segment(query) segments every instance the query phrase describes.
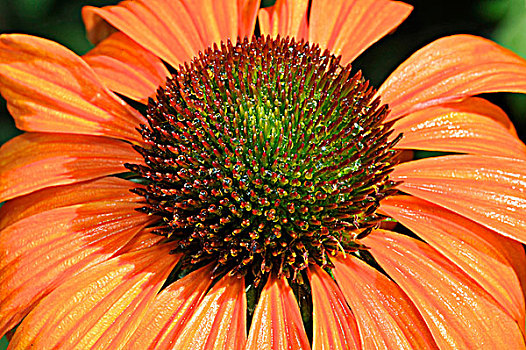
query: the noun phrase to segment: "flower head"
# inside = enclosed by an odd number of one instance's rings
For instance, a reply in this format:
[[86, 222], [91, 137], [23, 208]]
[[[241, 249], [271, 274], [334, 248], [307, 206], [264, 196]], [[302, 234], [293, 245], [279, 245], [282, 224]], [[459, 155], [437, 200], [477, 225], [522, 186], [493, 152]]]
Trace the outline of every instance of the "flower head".
[[[411, 5], [389, 0], [279, 1], [261, 10], [259, 0], [128, 1], [102, 8], [86, 7], [82, 13], [94, 49], [81, 58], [54, 42], [25, 35], [0, 35], [0, 89], [19, 128], [27, 132], [0, 148], [0, 201], [7, 201], [0, 209], [0, 336], [17, 326], [10, 348], [219, 349], [503, 348], [524, 348], [526, 256], [521, 243], [526, 242], [526, 149], [503, 110], [475, 94], [500, 91], [526, 92], [526, 61], [486, 39], [464, 34], [442, 38], [414, 53], [376, 90], [351, 63], [360, 53], [399, 25], [411, 12]], [[439, 151], [446, 155], [411, 161], [410, 150]]]

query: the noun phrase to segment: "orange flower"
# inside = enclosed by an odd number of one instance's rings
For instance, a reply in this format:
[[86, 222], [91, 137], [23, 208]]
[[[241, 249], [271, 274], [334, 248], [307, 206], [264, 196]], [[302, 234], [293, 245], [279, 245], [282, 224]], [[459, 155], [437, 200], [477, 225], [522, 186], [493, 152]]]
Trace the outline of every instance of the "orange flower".
[[[54, 42], [26, 35], [0, 36], [0, 89], [19, 128], [27, 132], [0, 148], [0, 211], [0, 336], [17, 327], [9, 349], [362, 349], [504, 349], [524, 349], [526, 259], [522, 245], [526, 240], [526, 151], [504, 111], [476, 94], [502, 91], [526, 93], [526, 61], [484, 38], [461, 34], [440, 39], [415, 52], [375, 91], [360, 74], [351, 74], [349, 64], [368, 47], [398, 26], [410, 13], [411, 5], [387, 0], [278, 0], [274, 6], [259, 10], [259, 0], [136, 0], [102, 8], [84, 7], [83, 16], [94, 49], [82, 58]], [[442, 156], [400, 163], [402, 150], [426, 150], [447, 152]]]

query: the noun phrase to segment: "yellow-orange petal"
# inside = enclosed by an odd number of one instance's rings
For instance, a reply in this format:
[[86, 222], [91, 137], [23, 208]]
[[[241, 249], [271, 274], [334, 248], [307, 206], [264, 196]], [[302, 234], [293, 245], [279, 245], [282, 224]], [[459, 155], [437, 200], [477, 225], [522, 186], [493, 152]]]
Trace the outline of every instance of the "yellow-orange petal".
[[284, 277], [280, 278], [271, 275], [262, 291], [254, 313], [245, 350], [306, 350], [310, 349], [310, 345], [306, 335], [298, 304], [290, 287]]
[[402, 2], [385, 0], [313, 0], [309, 24], [309, 41], [320, 45], [321, 49], [328, 49], [336, 55], [342, 55], [342, 63], [347, 64], [351, 62], [360, 54], [373, 44], [400, 25], [410, 13], [413, 7]]
[[216, 350], [242, 349], [245, 345], [246, 339], [246, 302], [244, 278], [228, 275], [223, 277], [214, 285], [201, 302], [178, 337], [173, 347], [175, 349]]
[[178, 261], [178, 256], [168, 254], [174, 245], [163, 245], [119, 256], [82, 272], [66, 281], [38, 304], [24, 320], [17, 330], [10, 344], [10, 349], [26, 349], [31, 347], [39, 349], [122, 349], [142, 319], [172, 269]]
[[[101, 30], [100, 19], [101, 18], [174, 67], [188, 61], [198, 53], [214, 43], [230, 38], [234, 42], [239, 34], [243, 34], [255, 24], [255, 13], [260, 1], [251, 1], [238, 6], [239, 1], [225, 0], [186, 0], [180, 1], [144, 0], [137, 1], [123, 1], [118, 5], [99, 8], [88, 6], [83, 8], [83, 16], [88, 32]], [[243, 23], [238, 23], [240, 16], [244, 19]]]
[[143, 163], [143, 159], [129, 144], [118, 140], [96, 136], [62, 134], [26, 133], [12, 139], [0, 148], [2, 155], [0, 162], [0, 202], [36, 191], [47, 187], [68, 184], [105, 176], [110, 174], [121, 173], [127, 171], [123, 164], [128, 163]]
[[519, 280], [511, 262], [506, 255], [508, 248], [507, 238], [503, 237], [484, 227], [479, 225], [472, 221], [439, 206], [415, 197], [407, 196], [395, 196], [388, 198], [381, 202], [381, 211], [392, 217], [415, 233], [466, 273], [485, 289], [503, 308], [512, 317], [520, 324], [525, 324], [525, 307], [524, 298]]
[[312, 293], [313, 313], [313, 350], [342, 350], [361, 349], [361, 344], [360, 337], [355, 317], [349, 308], [341, 291], [332, 278], [322, 269], [316, 265], [311, 265], [308, 271]]
[[408, 115], [396, 121], [394, 125], [395, 134], [403, 133], [404, 137], [397, 143], [396, 148], [403, 149], [414, 149], [474, 154], [496, 156], [502, 156], [514, 158], [526, 159], [526, 146], [519, 140], [515, 134], [498, 121], [487, 115], [483, 109], [479, 109], [468, 99], [460, 102], [444, 104], [424, 109]]
[[118, 178], [112, 177], [103, 178], [67, 185], [46, 188], [8, 201], [0, 208], [0, 230], [11, 224], [22, 219], [42, 212], [51, 210], [56, 208], [96, 201], [124, 201], [135, 200], [139, 201], [142, 197], [138, 195], [131, 196], [130, 190], [141, 186], [133, 182]]
[[146, 122], [144, 117], [126, 104], [104, 86], [90, 67], [81, 58], [61, 45], [48, 40], [27, 35], [0, 35], [0, 92], [7, 101], [7, 107], [14, 118], [18, 128], [27, 131], [53, 132], [110, 136], [135, 142], [142, 142], [141, 135], [135, 130], [139, 125]]
[[380, 265], [411, 299], [422, 315], [440, 348], [445, 349], [524, 349], [525, 345], [519, 326], [511, 317], [506, 314], [490, 295], [457, 267], [425, 243], [397, 233], [378, 230], [369, 235], [364, 243], [371, 247], [371, 253]]
[[408, 113], [423, 109], [427, 107], [444, 103], [483, 93], [494, 92], [517, 92], [526, 93], [526, 61], [512, 52], [486, 39], [470, 35], [454, 35], [439, 39], [419, 50], [410, 57], [393, 72], [382, 85], [378, 91], [383, 103], [389, 104], [391, 111], [386, 120], [391, 120]]
[[19, 323], [38, 302], [64, 281], [84, 270], [108, 259], [123, 246], [143, 227], [152, 222], [152, 218], [135, 210], [139, 206], [130, 195], [129, 200], [118, 202], [104, 200], [53, 209], [22, 219], [0, 231], [0, 315], [0, 336]]
[[285, 37], [289, 36], [297, 39], [295, 40], [307, 39], [308, 33], [307, 22], [307, 12], [309, 4], [309, 0], [277, 0], [273, 6], [261, 9], [258, 16], [260, 28], [263, 35], [270, 35], [274, 37], [278, 36]]
[[141, 323], [124, 348], [131, 350], [139, 349], [144, 350], [167, 349], [172, 348], [173, 344], [177, 340], [185, 325], [195, 311], [202, 297], [206, 293], [213, 278], [212, 269], [213, 265], [209, 265], [198, 270], [171, 284], [165, 289], [157, 295], [155, 299]]
[[341, 257], [331, 258], [335, 266], [333, 273], [351, 309], [355, 315], [361, 338], [362, 349], [436, 349], [437, 347], [426, 324], [413, 303], [397, 285], [385, 276], [352, 255], [345, 258]]
[[119, 32], [113, 34], [98, 45], [82, 57], [86, 61], [99, 77], [106, 87], [127, 97], [143, 103], [147, 103], [148, 97], [152, 97], [155, 95], [157, 88], [164, 85], [169, 74], [168, 70], [159, 58], [143, 48], [128, 37]]
[[423, 159], [397, 165], [390, 177], [395, 181], [404, 181], [396, 187], [405, 192], [439, 205], [468, 218], [501, 234], [524, 243], [526, 239], [526, 217], [524, 213], [526, 209], [526, 161], [508, 158], [483, 156], [457, 155]]

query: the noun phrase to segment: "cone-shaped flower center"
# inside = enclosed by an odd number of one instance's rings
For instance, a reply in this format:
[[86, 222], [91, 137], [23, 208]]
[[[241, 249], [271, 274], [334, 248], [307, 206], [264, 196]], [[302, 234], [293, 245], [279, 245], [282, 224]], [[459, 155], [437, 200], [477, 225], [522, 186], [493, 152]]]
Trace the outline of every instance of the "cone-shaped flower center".
[[187, 264], [212, 261], [225, 270], [251, 275], [256, 283], [267, 273], [274, 271], [296, 281], [299, 272], [312, 262], [322, 266], [329, 264], [328, 255], [341, 251], [351, 252], [363, 247], [355, 240], [366, 235], [381, 219], [375, 212], [381, 199], [393, 192], [393, 184], [387, 176], [394, 164], [393, 141], [388, 141], [390, 126], [382, 123], [388, 109], [372, 99], [375, 92], [359, 74], [351, 75], [351, 67], [339, 66], [339, 58], [312, 45], [288, 39], [253, 38], [236, 44], [222, 43], [220, 48], [209, 49], [175, 72], [164, 89], [159, 89], [156, 101], [151, 100], [147, 113], [149, 124], [140, 130], [148, 147], [136, 148], [145, 158], [146, 166], [129, 165], [130, 169], [145, 179], [148, 187], [136, 190], [145, 196], [148, 205], [142, 209], [165, 220], [158, 228], [159, 232], [178, 242]]

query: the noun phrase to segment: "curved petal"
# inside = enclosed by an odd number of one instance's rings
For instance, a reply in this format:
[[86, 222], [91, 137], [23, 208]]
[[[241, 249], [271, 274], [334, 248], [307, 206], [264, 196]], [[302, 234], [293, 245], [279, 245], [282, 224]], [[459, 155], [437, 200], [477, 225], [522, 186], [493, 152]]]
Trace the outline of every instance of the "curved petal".
[[169, 73], [162, 61], [151, 53], [143, 48], [125, 35], [119, 32], [113, 34], [102, 42], [89, 52], [82, 57], [91, 67], [102, 81], [106, 87], [127, 97], [146, 104], [149, 97], [155, 96], [157, 88], [162, 87], [165, 83]]
[[303, 39], [307, 40], [308, 35], [307, 22], [307, 15], [309, 0], [277, 0], [273, 6], [261, 9], [258, 16], [261, 32], [264, 35], [270, 35], [274, 37], [278, 36], [285, 37], [290, 36], [299, 40]]
[[136, 331], [129, 340], [125, 348], [130, 350], [139, 349], [145, 350], [166, 349], [171, 348], [174, 343], [178, 338], [186, 323], [196, 310], [197, 306], [211, 283], [213, 278], [212, 269], [210, 265], [194, 272], [171, 284], [157, 296]]
[[290, 287], [284, 277], [279, 278], [272, 275], [269, 279], [262, 291], [254, 313], [245, 349], [250, 350], [306, 350], [310, 349], [310, 345], [306, 335], [298, 304]]
[[404, 290], [414, 303], [427, 323], [440, 348], [447, 349], [524, 349], [524, 340], [518, 325], [496, 303], [487, 292], [474, 282], [458, 268], [426, 244], [406, 236], [386, 231], [374, 231], [365, 241], [371, 248], [371, 252], [380, 265], [399, 286]]
[[106, 178], [97, 179], [75, 184], [46, 188], [24, 196], [18, 197], [7, 202], [0, 208], [0, 230], [24, 218], [46, 211], [61, 207], [71, 206], [96, 201], [112, 201], [117, 202], [133, 200], [139, 201], [142, 197], [138, 195], [132, 196], [130, 190], [134, 188], [140, 187], [140, 185], [123, 179], [111, 177], [104, 177]]
[[24, 320], [16, 332], [9, 347], [13, 349], [26, 349], [30, 347], [41, 349], [59, 348], [64, 349], [122, 349], [144, 315], [172, 269], [178, 261], [178, 257], [169, 253], [174, 245], [164, 245], [133, 253], [122, 255], [98, 265], [75, 276], [67, 281], [42, 300]]
[[477, 97], [468, 97], [460, 101], [445, 103], [439, 107], [449, 108], [453, 111], [463, 111], [485, 116], [494, 120], [506, 128], [513, 135], [517, 136], [517, 132], [512, 122], [506, 113], [506, 112], [496, 105], [483, 98]]
[[410, 13], [413, 7], [402, 2], [385, 0], [313, 0], [309, 24], [309, 41], [320, 45], [321, 49], [329, 49], [333, 54], [342, 55], [342, 64], [346, 65], [351, 62], [360, 54], [373, 44], [392, 31], [402, 23]]
[[179, 336], [173, 348], [178, 349], [206, 349], [215, 350], [242, 349], [246, 341], [246, 302], [244, 278], [226, 275], [217, 282], [208, 293], [201, 302]]
[[39, 301], [59, 285], [85, 269], [107, 260], [129, 241], [140, 229], [153, 221], [150, 217], [135, 210], [138, 205], [131, 194], [127, 200], [119, 202], [105, 200], [53, 209], [22, 219], [0, 231], [0, 314], [0, 336], [19, 323]]
[[358, 329], [356, 320], [353, 314], [349, 308], [341, 291], [332, 278], [322, 269], [316, 265], [311, 265], [308, 270], [311, 289], [312, 291], [313, 313], [313, 350], [342, 350], [361, 349], [360, 335]]
[[153, 232], [157, 229], [154, 225], [153, 227], [148, 227], [142, 230], [137, 234], [133, 236], [127, 244], [119, 250], [115, 252], [114, 256], [124, 254], [141, 250], [146, 249], [153, 246], [157, 244], [165, 239], [165, 237]]
[[[489, 108], [487, 114], [482, 103], [473, 103], [473, 98], [469, 98], [463, 101], [445, 104], [424, 109], [408, 115], [396, 121], [394, 125], [395, 134], [403, 133], [404, 137], [396, 144], [396, 148], [405, 149], [416, 149], [498, 156], [526, 159], [526, 147], [518, 138], [514, 131], [511, 131], [492, 115], [495, 109]], [[498, 115], [498, 118], [506, 118], [503, 120], [509, 121], [506, 115]]]
[[119, 30], [107, 22], [99, 16], [90, 12], [89, 14], [84, 12], [84, 8], [83, 7], [82, 12], [83, 21], [86, 29], [86, 37], [92, 44], [97, 45], [104, 40], [110, 36], [114, 33], [119, 32]]
[[80, 135], [33, 133], [26, 133], [12, 139], [0, 148], [2, 155], [0, 162], [0, 202], [39, 190], [47, 187], [73, 183], [127, 171], [122, 164], [129, 163], [144, 163], [142, 158], [128, 143], [103, 137]]
[[395, 70], [380, 87], [377, 95], [381, 96], [382, 102], [389, 104], [391, 111], [386, 120], [392, 120], [398, 117], [427, 107], [444, 103], [483, 93], [494, 92], [519, 92], [526, 93], [526, 61], [512, 52], [486, 39], [470, 35], [454, 35], [439, 39], [419, 50], [410, 57]]
[[526, 161], [507, 158], [465, 155], [430, 158], [399, 164], [390, 176], [393, 181], [403, 181], [397, 188], [418, 197], [439, 205], [468, 218], [501, 234], [524, 243], [526, 239], [526, 217], [524, 213], [526, 209]]
[[333, 273], [353, 313], [357, 315], [356, 319], [361, 337], [363, 349], [436, 349], [437, 347], [423, 319], [413, 304], [401, 289], [392, 281], [354, 256], [348, 256], [347, 258], [337, 257], [331, 259], [335, 266]]
[[16, 122], [17, 127], [26, 131], [53, 132], [110, 136], [142, 144], [142, 138], [136, 129], [141, 123], [146, 123], [146, 119], [139, 113], [127, 105], [103, 85], [90, 67], [77, 55], [60, 45], [51, 41], [27, 35], [0, 35], [0, 92], [7, 101], [7, 105]]
[[[88, 6], [83, 8], [83, 18], [88, 32], [93, 37], [100, 38], [101, 34], [92, 32], [108, 29], [100, 24], [101, 18], [174, 67], [190, 60], [199, 52], [213, 44], [228, 39], [235, 41], [238, 36], [243, 36], [252, 34], [247, 32], [254, 28], [256, 11], [259, 6], [259, 0], [241, 4], [240, 1], [224, 0], [184, 0], [180, 1], [144, 0], [124, 1], [118, 5], [99, 8]], [[243, 22], [238, 24], [239, 18], [243, 18]]]
[[381, 202], [381, 210], [414, 232], [466, 273], [485, 289], [506, 311], [519, 324], [525, 324], [525, 303], [519, 280], [511, 262], [506, 255], [509, 242], [503, 242], [506, 238], [496, 234], [492, 231], [448, 210], [415, 197], [407, 196], [396, 196], [387, 198]]

